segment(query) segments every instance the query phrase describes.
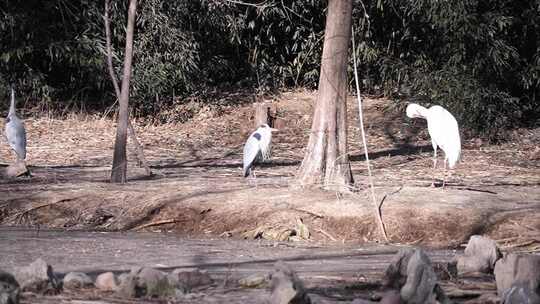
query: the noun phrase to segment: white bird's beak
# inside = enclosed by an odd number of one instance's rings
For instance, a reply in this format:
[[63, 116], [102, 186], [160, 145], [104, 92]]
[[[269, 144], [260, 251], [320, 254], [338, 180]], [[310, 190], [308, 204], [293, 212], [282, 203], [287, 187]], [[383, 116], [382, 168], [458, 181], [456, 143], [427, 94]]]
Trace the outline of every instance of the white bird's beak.
[[280, 130], [274, 128], [270, 128], [271, 132], [275, 132]]

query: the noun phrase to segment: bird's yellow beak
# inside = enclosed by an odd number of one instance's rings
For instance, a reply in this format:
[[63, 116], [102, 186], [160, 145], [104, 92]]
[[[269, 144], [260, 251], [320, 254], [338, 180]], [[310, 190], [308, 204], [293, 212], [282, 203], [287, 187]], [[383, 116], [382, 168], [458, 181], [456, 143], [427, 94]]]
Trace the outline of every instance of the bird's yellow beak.
[[270, 128], [271, 132], [275, 132], [280, 130], [274, 128]]

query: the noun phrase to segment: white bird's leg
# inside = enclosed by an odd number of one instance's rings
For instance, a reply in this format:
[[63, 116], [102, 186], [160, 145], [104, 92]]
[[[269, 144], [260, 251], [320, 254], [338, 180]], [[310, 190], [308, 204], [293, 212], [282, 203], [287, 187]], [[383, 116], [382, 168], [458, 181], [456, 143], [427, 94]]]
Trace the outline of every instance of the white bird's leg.
[[437, 155], [437, 145], [434, 143], [432, 143], [434, 151], [433, 162], [433, 181], [431, 185], [433, 187], [435, 187], [436, 173]]
[[251, 168], [249, 173], [248, 180], [248, 185], [253, 186], [254, 184], [257, 189], [257, 183], [255, 171]]
[[447, 164], [447, 160], [445, 157], [444, 161], [443, 170], [444, 170], [443, 175], [442, 186], [443, 190], [445, 186], [445, 182], [447, 171], [447, 167], [446, 169]]
[[434, 149], [433, 163], [433, 167], [434, 171], [436, 169], [437, 159], [437, 147], [435, 144]]

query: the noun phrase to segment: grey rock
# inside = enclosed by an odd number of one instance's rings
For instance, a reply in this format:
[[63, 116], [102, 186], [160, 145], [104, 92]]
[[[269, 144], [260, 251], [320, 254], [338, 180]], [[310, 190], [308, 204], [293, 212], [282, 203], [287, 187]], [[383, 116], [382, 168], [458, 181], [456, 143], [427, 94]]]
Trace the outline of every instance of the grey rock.
[[270, 279], [268, 275], [257, 274], [253, 274], [249, 276], [241, 279], [238, 282], [240, 286], [250, 288], [255, 288], [262, 287], [268, 284], [269, 280]]
[[63, 282], [63, 287], [67, 289], [75, 289], [91, 287], [93, 286], [93, 282], [91, 278], [86, 274], [81, 272], [70, 272], [64, 277]]
[[442, 303], [450, 303], [450, 301], [444, 294], [437, 282], [437, 277], [430, 260], [423, 250], [410, 248], [403, 248], [394, 256], [391, 263], [388, 267], [385, 273], [385, 285], [400, 290], [400, 300], [408, 304], [421, 304]]
[[493, 271], [496, 261], [502, 257], [501, 253], [497, 246], [495, 241], [485, 237], [477, 235], [475, 235], [470, 238], [463, 255], [457, 258], [457, 269], [459, 275], [477, 272], [486, 273], [490, 273]]
[[166, 277], [171, 285], [185, 293], [192, 292], [193, 289], [200, 287], [204, 287], [213, 284], [214, 281], [206, 271], [202, 271], [196, 268], [183, 269], [179, 268], [181, 269], [176, 269]]
[[158, 270], [151, 268], [143, 268], [138, 275], [138, 281], [141, 286], [146, 289], [146, 296], [153, 297], [163, 297], [173, 295], [175, 294], [174, 290], [168, 282], [166, 275], [162, 272]]
[[112, 272], [105, 272], [97, 276], [94, 284], [98, 289], [106, 291], [112, 291], [117, 290], [119, 285], [118, 281], [115, 276]]
[[151, 268], [134, 268], [125, 278], [121, 283], [117, 291], [117, 294], [123, 297], [131, 298], [150, 297], [168, 297], [176, 295], [176, 289], [170, 285], [164, 272]]
[[401, 299], [400, 292], [399, 292], [395, 290], [391, 290], [384, 293], [380, 302], [378, 303], [383, 304], [404, 304], [404, 303]]
[[277, 261], [274, 266], [274, 270], [271, 276], [271, 293], [269, 301], [270, 304], [310, 304], [311, 302], [310, 298], [306, 292], [303, 284], [292, 269], [288, 265], [281, 261]]
[[118, 276], [117, 280], [118, 278], [118, 284], [119, 286], [125, 283], [126, 280], [130, 277], [130, 273], [122, 273]]
[[504, 291], [502, 298], [502, 304], [540, 304], [540, 296], [535, 290], [531, 290], [529, 284], [525, 283], [515, 283], [508, 289]]
[[414, 252], [414, 248], [402, 248], [395, 254], [385, 272], [384, 280], [385, 280], [384, 284], [389, 287], [396, 289], [400, 289], [405, 283], [407, 278], [407, 266], [409, 262], [410, 258]]
[[[527, 294], [530, 299], [537, 299], [540, 295], [540, 255], [520, 255], [512, 253], [502, 258], [496, 263], [494, 272], [497, 286], [497, 293], [505, 300], [517, 299], [522, 294]], [[519, 303], [514, 301], [509, 303]], [[533, 304], [538, 302], [529, 302]]]
[[133, 267], [129, 273], [124, 273], [120, 274], [118, 278], [119, 280], [119, 284], [118, 288], [115, 292], [119, 295], [127, 298], [131, 298], [140, 297], [144, 295], [142, 291], [137, 286], [137, 282], [136, 277], [138, 273], [143, 269], [137, 266], [138, 267]]
[[441, 281], [453, 280], [457, 279], [457, 261], [450, 261], [446, 262], [436, 262], [432, 263], [434, 269], [437, 276], [440, 282]]
[[0, 304], [19, 304], [20, 287], [14, 276], [9, 273], [0, 270]]
[[136, 278], [136, 274], [131, 274], [131, 273], [122, 277], [121, 283], [116, 291], [117, 295], [121, 297], [130, 298], [142, 297], [145, 293], [145, 291], [141, 290], [138, 286]]
[[437, 283], [437, 278], [430, 261], [426, 254], [421, 250], [415, 250], [409, 261], [407, 268], [407, 277], [406, 282], [402, 287], [400, 292], [401, 298], [405, 300], [409, 304], [435, 303], [435, 298], [434, 290]]
[[28, 266], [15, 268], [13, 273], [15, 278], [20, 285], [22, 291], [29, 291], [37, 293], [55, 293], [60, 289], [60, 285], [53, 273], [53, 268], [40, 258], [39, 258]]

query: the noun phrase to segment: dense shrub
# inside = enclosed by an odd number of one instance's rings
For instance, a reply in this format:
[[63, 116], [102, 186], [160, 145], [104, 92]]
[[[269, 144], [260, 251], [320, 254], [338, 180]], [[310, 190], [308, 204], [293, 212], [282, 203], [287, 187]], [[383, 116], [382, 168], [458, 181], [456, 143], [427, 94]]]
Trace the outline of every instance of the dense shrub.
[[366, 2], [366, 10], [357, 8], [357, 24], [361, 24], [356, 34], [361, 43], [356, 51], [362, 58], [364, 77], [383, 88], [385, 93], [399, 100], [419, 100], [426, 104], [441, 104], [455, 113], [459, 121], [475, 133], [483, 135], [491, 139], [500, 139], [506, 128], [539, 124], [540, 104], [537, 100], [540, 89], [540, 46], [537, 41], [540, 30], [540, 1], [519, 1], [497, 0], [488, 1], [468, 0], [463, 1], [401, 0]]
[[[367, 0], [354, 2], [354, 22], [363, 92], [383, 94], [399, 101], [418, 100], [425, 104], [442, 104], [455, 113], [461, 123], [477, 133], [496, 140], [506, 128], [538, 124], [540, 106], [536, 99], [540, 90], [540, 48], [537, 40], [540, 29], [540, 0], [441, 1], [427, 0]], [[182, 97], [210, 90], [246, 87], [261, 90], [277, 89], [296, 86], [317, 87], [324, 29], [326, 1], [316, 0], [307, 1], [277, 0], [236, 2], [217, 0], [170, 1], [149, 0], [139, 2], [135, 46], [132, 99], [131, 105], [142, 115], [155, 115], [163, 107]], [[103, 2], [86, 0], [68, 1], [8, 0], [0, 4], [0, 89], [7, 93], [6, 86], [11, 82], [16, 83], [20, 92], [38, 104], [63, 108], [93, 108], [99, 110], [112, 104], [114, 98], [104, 59]], [[127, 1], [113, 1], [112, 24], [115, 66], [119, 74], [122, 66]]]

